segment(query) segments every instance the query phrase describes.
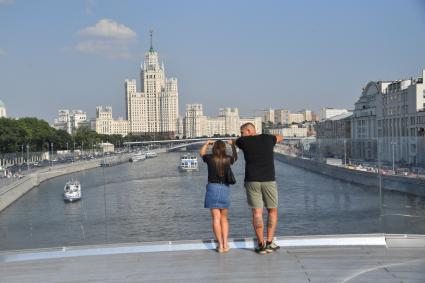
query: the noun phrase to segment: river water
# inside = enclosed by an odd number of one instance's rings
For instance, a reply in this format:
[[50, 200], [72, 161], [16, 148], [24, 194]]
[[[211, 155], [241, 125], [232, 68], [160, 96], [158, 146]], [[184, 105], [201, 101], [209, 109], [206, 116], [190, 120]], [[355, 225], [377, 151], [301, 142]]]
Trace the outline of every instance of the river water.
[[[209, 210], [203, 208], [203, 201], [207, 176], [206, 165], [200, 162], [200, 172], [184, 173], [178, 171], [180, 153], [164, 153], [156, 158], [134, 163], [128, 163], [108, 168], [98, 168], [52, 179], [35, 188], [0, 213], [0, 250], [95, 244], [204, 239], [212, 239]], [[279, 221], [276, 236], [343, 234], [378, 233], [402, 233], [425, 234], [425, 198], [394, 192], [383, 191], [381, 195], [378, 189], [355, 185], [310, 172], [275, 160], [277, 181], [279, 189]], [[229, 212], [230, 228], [230, 238], [254, 237], [251, 225], [251, 214], [247, 205], [243, 183], [244, 162], [242, 154], [233, 169], [238, 183], [231, 188], [231, 207]], [[75, 203], [65, 203], [62, 196], [64, 183], [73, 177], [81, 181], [83, 191], [83, 200]]]

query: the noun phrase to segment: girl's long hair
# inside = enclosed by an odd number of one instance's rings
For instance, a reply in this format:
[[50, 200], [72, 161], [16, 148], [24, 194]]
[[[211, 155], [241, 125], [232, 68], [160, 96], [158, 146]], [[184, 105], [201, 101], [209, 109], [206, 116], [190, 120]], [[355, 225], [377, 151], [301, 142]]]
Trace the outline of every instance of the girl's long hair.
[[230, 158], [227, 156], [226, 151], [226, 144], [221, 140], [217, 140], [214, 144], [212, 150], [212, 160], [217, 172], [217, 173], [220, 177], [224, 177], [224, 173], [225, 169], [230, 163]]

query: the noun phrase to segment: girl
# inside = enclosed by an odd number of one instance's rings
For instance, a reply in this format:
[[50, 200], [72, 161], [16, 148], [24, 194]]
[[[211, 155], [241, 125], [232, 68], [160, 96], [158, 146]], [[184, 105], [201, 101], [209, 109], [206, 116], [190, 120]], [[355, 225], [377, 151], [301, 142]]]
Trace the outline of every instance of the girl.
[[[225, 175], [227, 170], [231, 170], [230, 166], [237, 160], [237, 154], [235, 145], [233, 140], [228, 141], [232, 148], [232, 156], [228, 156], [226, 153], [226, 145], [223, 141], [219, 140], [215, 142], [208, 140], [203, 146], [200, 151], [200, 155], [205, 163], [206, 162], [208, 166], [208, 183], [206, 187], [206, 191], [204, 207], [209, 209], [210, 207], [212, 219], [212, 226], [218, 245], [216, 249], [219, 253], [227, 252], [229, 250], [228, 241], [229, 226], [228, 223], [228, 209], [230, 205], [230, 194], [229, 185], [226, 181]], [[209, 145], [213, 145], [212, 154], [205, 154]]]

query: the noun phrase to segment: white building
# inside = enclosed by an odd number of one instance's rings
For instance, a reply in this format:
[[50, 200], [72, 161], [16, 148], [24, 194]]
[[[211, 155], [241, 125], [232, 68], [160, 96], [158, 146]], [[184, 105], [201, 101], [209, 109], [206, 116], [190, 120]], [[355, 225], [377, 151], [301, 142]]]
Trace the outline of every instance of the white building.
[[245, 123], [249, 122], [254, 124], [258, 132], [262, 133], [262, 117], [246, 118], [240, 118], [238, 108], [220, 108], [218, 117], [206, 117], [203, 113], [203, 109], [202, 104], [188, 104], [186, 107], [186, 112], [184, 120], [183, 118], [184, 130], [184, 136], [187, 138], [204, 137], [202, 136], [212, 137], [216, 135], [225, 136], [225, 135], [234, 136], [238, 136], [240, 133], [240, 126]]
[[329, 108], [325, 107], [325, 108], [320, 109], [319, 116], [319, 120], [322, 121], [330, 118], [334, 116], [340, 115], [348, 112], [348, 110], [346, 109], [341, 109]]
[[219, 110], [219, 117], [223, 117], [225, 125], [224, 127], [225, 131], [225, 134], [231, 135], [235, 135], [235, 136], [240, 134], [240, 120], [238, 108], [222, 108], [220, 109]]
[[264, 110], [263, 113], [262, 122], [267, 123], [275, 123], [275, 110], [270, 108], [271, 109]]
[[104, 134], [108, 135], [117, 134], [124, 136], [126, 136], [129, 132], [130, 125], [128, 120], [124, 120], [123, 118], [119, 118], [118, 120], [114, 120], [112, 114], [112, 107], [108, 106], [107, 107], [98, 106], [96, 109], [96, 118], [94, 128], [95, 131], [100, 134]]
[[203, 108], [202, 104], [187, 104], [186, 109], [184, 121], [184, 136], [187, 138], [192, 138], [199, 137], [203, 136], [206, 131], [205, 128], [206, 118], [203, 114]]
[[318, 122], [315, 126], [318, 149], [319, 156], [332, 157], [344, 157], [351, 158], [351, 143], [349, 142], [351, 139], [351, 132], [352, 112], [347, 112], [342, 114], [331, 117], [323, 121]]
[[6, 112], [6, 107], [4, 103], [0, 100], [0, 118], [3, 117], [7, 117]]
[[416, 121], [417, 135], [418, 135], [416, 139], [417, 141], [416, 150], [417, 148], [417, 157], [415, 161], [416, 165], [423, 167], [425, 166], [425, 108], [423, 111], [419, 111], [416, 116]]
[[302, 113], [289, 113], [288, 118], [287, 124], [298, 123], [302, 123], [304, 120], [304, 114]]
[[377, 100], [377, 105], [376, 109], [378, 138], [378, 150], [379, 158], [383, 161], [414, 165], [418, 163], [418, 152], [422, 149], [418, 148], [424, 144], [421, 141], [421, 129], [423, 129], [421, 122], [423, 118], [423, 111], [425, 111], [425, 87], [424, 83], [425, 73], [423, 69], [421, 78], [413, 79], [399, 80], [388, 82]]
[[377, 136], [377, 123], [376, 114], [377, 100], [379, 100], [382, 92], [387, 87], [389, 83], [380, 81], [376, 82], [370, 81], [363, 89], [361, 96], [355, 104], [355, 108], [351, 117], [351, 131], [352, 157], [356, 159], [369, 160], [377, 160], [377, 144], [376, 140]]
[[70, 134], [73, 134], [80, 126], [85, 125], [83, 126], [88, 126], [89, 121], [87, 119], [87, 113], [81, 110], [59, 110], [58, 112], [58, 116], [59, 117], [54, 120], [53, 127], [56, 129], [61, 129], [66, 131]]
[[306, 110], [306, 109], [298, 111], [297, 113], [291, 113], [289, 110], [285, 109], [276, 109], [275, 111], [274, 109], [275, 117], [275, 123], [278, 124], [285, 125], [295, 123], [301, 123], [305, 121], [313, 121], [313, 112], [310, 110]]
[[125, 80], [126, 111], [127, 119], [130, 123], [130, 132], [135, 133], [159, 133], [168, 134], [172, 136], [178, 135], [178, 119], [179, 115], [178, 92], [178, 84], [176, 78], [166, 79], [164, 65], [159, 63], [158, 53], [152, 48], [152, 32], [151, 35], [151, 46], [149, 50], [145, 55], [145, 59], [141, 66], [141, 72], [140, 76], [141, 82], [141, 92], [136, 92], [136, 80]]
[[299, 125], [290, 125], [287, 127], [281, 127], [277, 128], [269, 129], [269, 133], [272, 134], [282, 135], [284, 137], [300, 137], [302, 138], [307, 137], [308, 128], [302, 128], [297, 126]]
[[207, 117], [205, 123], [203, 135], [204, 136], [212, 137], [216, 135], [222, 136], [230, 134], [227, 131], [224, 117]]
[[314, 116], [312, 111], [307, 109], [302, 109], [304, 110], [300, 110], [299, 113], [301, 113], [303, 116], [303, 121], [307, 121], [308, 122], [313, 121], [313, 116]]
[[290, 111], [286, 109], [277, 109], [273, 112], [275, 113], [275, 118], [274, 120], [276, 124], [280, 124], [283, 125], [288, 124], [288, 117], [290, 113]]

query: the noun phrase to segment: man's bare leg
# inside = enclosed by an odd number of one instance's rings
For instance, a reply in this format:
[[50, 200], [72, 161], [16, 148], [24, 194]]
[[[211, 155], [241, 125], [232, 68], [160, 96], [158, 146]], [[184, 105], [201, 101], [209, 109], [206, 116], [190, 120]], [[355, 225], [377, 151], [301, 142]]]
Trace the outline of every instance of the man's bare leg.
[[267, 231], [267, 240], [268, 242], [272, 242], [274, 237], [277, 225], [278, 213], [278, 209], [276, 208], [269, 208], [268, 211]]
[[258, 242], [259, 246], [260, 245], [264, 243], [264, 227], [262, 214], [263, 212], [263, 208], [254, 208], [252, 209], [253, 217], [253, 226]]

